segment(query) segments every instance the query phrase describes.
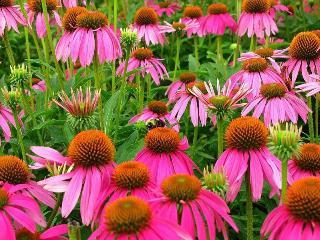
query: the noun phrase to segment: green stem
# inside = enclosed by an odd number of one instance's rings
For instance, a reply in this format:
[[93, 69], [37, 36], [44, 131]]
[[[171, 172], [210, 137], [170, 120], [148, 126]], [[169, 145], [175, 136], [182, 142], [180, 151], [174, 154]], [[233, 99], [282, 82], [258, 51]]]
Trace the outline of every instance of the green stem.
[[147, 87], [147, 90], [146, 97], [148, 103], [151, 99], [151, 84], [152, 86], [151, 79], [151, 75], [148, 74], [145, 79]]
[[224, 125], [223, 120], [222, 118], [217, 116], [217, 132], [218, 144], [217, 157], [219, 158], [223, 151], [224, 145], [223, 147], [224, 143], [223, 139], [224, 137]]
[[[96, 54], [95, 53], [93, 65], [94, 69], [94, 73], [95, 87], [96, 90], [101, 90], [101, 67], [98, 59], [98, 55]], [[104, 130], [104, 116], [102, 103], [102, 99], [100, 96], [98, 105], [99, 115], [100, 128], [103, 132]]]
[[195, 159], [196, 146], [198, 138], [199, 128], [197, 125], [194, 129], [193, 139], [192, 152], [192, 159]]
[[62, 196], [63, 196], [62, 194], [58, 194], [57, 200], [55, 205], [48, 219], [47, 223], [46, 230], [50, 228], [53, 224], [53, 222], [55, 218], [58, 213], [58, 211], [62, 202]]
[[252, 240], [254, 239], [253, 234], [253, 211], [252, 194], [250, 180], [250, 172], [249, 167], [246, 173], [246, 206], [247, 224], [247, 240]]
[[138, 102], [138, 113], [140, 113], [141, 112], [143, 108], [144, 98], [144, 90], [143, 83], [141, 81], [141, 76], [138, 74], [136, 78], [138, 90], [138, 94], [137, 98]]
[[118, 31], [117, 30], [117, 24], [118, 18], [117, 20], [118, 6], [118, 0], [114, 0], [113, 3], [113, 18], [114, 32]]
[[194, 36], [194, 52], [197, 66], [198, 64], [199, 66], [199, 56], [198, 45], [198, 41], [197, 36]]
[[222, 63], [223, 59], [222, 50], [222, 36], [220, 35], [218, 35], [216, 40], [217, 42], [217, 52], [218, 62], [221, 63]]
[[286, 202], [285, 201], [286, 194], [287, 188], [287, 183], [288, 167], [288, 159], [286, 158], [282, 159], [281, 158], [281, 162], [282, 166], [281, 168], [282, 174], [282, 186], [281, 195], [282, 203]]
[[270, 41], [270, 37], [268, 36], [266, 36], [266, 38], [265, 47], [268, 48], [269, 46]]
[[315, 141], [318, 145], [319, 141], [319, 107], [320, 95], [319, 93], [316, 97], [315, 112]]
[[176, 50], [175, 65], [174, 70], [173, 81], [175, 81], [176, 77], [176, 73], [178, 68], [180, 65], [179, 59], [180, 51], [180, 40], [178, 36], [177, 35], [176, 42]]
[[256, 47], [256, 37], [254, 34], [251, 38], [250, 47], [250, 51], [252, 51], [250, 52], [255, 51]]
[[68, 227], [68, 234], [69, 240], [81, 240], [81, 228], [79, 223], [77, 222], [69, 222]]
[[[314, 142], [314, 133], [313, 118], [313, 113], [311, 112], [312, 113], [308, 113], [308, 124], [309, 128], [310, 142]], [[312, 106], [312, 98], [310, 97], [308, 97], [308, 106], [311, 110], [313, 109]]]
[[17, 137], [19, 145], [21, 149], [22, 157], [24, 161], [25, 163], [27, 159], [26, 158], [26, 153], [24, 144], [22, 134], [21, 128], [19, 120], [17, 111], [16, 109], [12, 109], [13, 114], [16, 127]]
[[[46, 73], [46, 82], [47, 92], [48, 97], [49, 99], [51, 95], [52, 97], [53, 92], [50, 77], [50, 70], [47, 66], [45, 73]], [[41, 39], [43, 48], [44, 50], [44, 54], [45, 60], [48, 65], [50, 65], [49, 49], [47, 48], [46, 39]]]
[[5, 31], [3, 35], [3, 39], [5, 47], [8, 57], [9, 61], [11, 66], [15, 66], [15, 61], [13, 53], [10, 42], [8, 38], [8, 33], [5, 29]]

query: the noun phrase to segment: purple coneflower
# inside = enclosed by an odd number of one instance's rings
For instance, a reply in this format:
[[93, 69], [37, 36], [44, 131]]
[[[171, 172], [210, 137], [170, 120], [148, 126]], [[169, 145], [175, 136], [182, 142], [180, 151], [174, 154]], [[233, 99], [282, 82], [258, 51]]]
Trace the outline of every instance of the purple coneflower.
[[307, 96], [309, 97], [317, 94], [320, 93], [320, 75], [310, 75], [310, 81], [307, 83], [302, 84], [297, 86], [297, 88], [304, 92], [307, 92]]
[[68, 233], [68, 225], [66, 224], [60, 224], [62, 225], [57, 225], [48, 229], [47, 229], [42, 232], [37, 232], [31, 233], [28, 229], [24, 228], [21, 228], [15, 231], [15, 239], [18, 240], [68, 240], [68, 238], [62, 236]]
[[184, 20], [183, 22], [181, 18], [179, 21], [180, 22], [174, 22], [171, 24], [165, 21], [165, 25], [161, 26], [160, 25], [161, 33], [166, 33], [181, 32], [182, 34], [185, 32], [192, 31], [192, 32], [200, 27], [198, 21], [194, 20]]
[[45, 81], [37, 78], [32, 78], [32, 88], [36, 90], [38, 90], [42, 92], [45, 92], [46, 90], [46, 85]]
[[181, 73], [178, 80], [172, 83], [171, 83], [166, 92], [167, 97], [168, 95], [169, 100], [174, 98], [174, 97], [180, 89], [181, 90], [186, 90], [186, 87], [188, 83], [195, 82], [196, 80], [196, 74], [192, 72], [183, 72], [185, 73]]
[[271, 0], [271, 7], [269, 13], [274, 19], [275, 17], [277, 12], [286, 12], [290, 14], [291, 14], [291, 12], [288, 7], [282, 4], [281, 4], [280, 0]]
[[20, 10], [18, 6], [13, 5], [15, 1], [11, 0], [1, 0], [0, 3], [0, 23], [1, 21], [0, 28], [0, 36], [4, 36], [5, 29], [9, 30], [12, 28], [17, 32], [19, 33], [18, 27], [18, 23], [19, 23], [24, 26], [28, 25], [27, 24], [26, 20]]
[[177, 2], [165, 1], [161, 2], [160, 2], [157, 4], [154, 3], [149, 5], [149, 7], [153, 8], [160, 17], [165, 13], [168, 17], [170, 17], [176, 12], [181, 9]]
[[190, 37], [194, 34], [194, 35], [203, 36], [204, 34], [205, 33], [201, 32], [201, 25], [203, 22], [204, 16], [203, 18], [203, 13], [201, 7], [197, 6], [187, 6], [184, 10], [183, 14], [182, 23], [188, 22], [188, 21], [192, 20], [198, 23], [199, 27], [197, 28], [191, 28], [187, 30], [187, 36]]

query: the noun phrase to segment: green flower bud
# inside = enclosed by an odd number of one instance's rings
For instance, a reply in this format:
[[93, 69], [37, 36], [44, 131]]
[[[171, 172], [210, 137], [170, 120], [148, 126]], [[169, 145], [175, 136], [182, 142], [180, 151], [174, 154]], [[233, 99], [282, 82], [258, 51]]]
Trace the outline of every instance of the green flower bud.
[[226, 175], [224, 169], [219, 169], [221, 170], [215, 171], [213, 170], [213, 166], [211, 166], [211, 170], [210, 171], [208, 166], [204, 169], [203, 174], [203, 187], [211, 191], [216, 193], [222, 197], [224, 198], [225, 195], [228, 190], [228, 184]]
[[137, 46], [138, 42], [138, 35], [136, 30], [131, 30], [130, 28], [126, 28], [124, 29], [120, 29], [121, 33], [120, 41], [121, 43], [122, 48], [128, 51], [129, 51], [135, 47]]
[[11, 86], [20, 87], [24, 86], [27, 82], [30, 77], [30, 75], [27, 68], [23, 63], [22, 65], [14, 66], [10, 66], [11, 74], [10, 72], [9, 79], [9, 83]]

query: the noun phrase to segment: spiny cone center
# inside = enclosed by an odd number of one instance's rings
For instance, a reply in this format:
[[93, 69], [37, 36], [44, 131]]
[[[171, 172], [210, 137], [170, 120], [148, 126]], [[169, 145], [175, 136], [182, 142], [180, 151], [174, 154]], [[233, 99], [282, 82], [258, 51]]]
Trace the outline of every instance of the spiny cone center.
[[169, 128], [163, 127], [157, 127], [159, 128], [155, 128], [148, 132], [145, 138], [145, 146], [150, 150], [156, 153], [169, 153], [174, 152], [178, 148], [180, 141], [179, 134], [174, 130]]
[[263, 58], [265, 58], [272, 57], [274, 52], [274, 50], [270, 48], [262, 48], [258, 49], [254, 52]]
[[148, 105], [148, 109], [157, 114], [161, 116], [167, 114], [168, 112], [168, 110], [167, 106], [164, 102], [160, 101], [151, 101]]
[[128, 161], [130, 162], [125, 162], [118, 165], [115, 169], [113, 176], [113, 178], [117, 186], [124, 189], [132, 190], [132, 189], [145, 187], [148, 183], [149, 179], [149, 172], [148, 167], [144, 164], [139, 162], [133, 161]]
[[267, 13], [271, 7], [271, 1], [269, 0], [244, 0], [242, 3], [242, 10], [248, 13]]
[[172, 26], [175, 30], [180, 31], [185, 29], [186, 27], [187, 26], [183, 23], [177, 22], [173, 22]]
[[186, 73], [181, 73], [179, 79], [182, 82], [186, 84], [193, 82], [195, 82], [196, 78], [196, 74], [195, 74], [191, 72], [184, 72]]
[[40, 234], [38, 233], [33, 233], [26, 229], [27, 228], [23, 228], [17, 231], [16, 232], [16, 240], [40, 240]]
[[242, 67], [242, 69], [250, 72], [262, 72], [267, 69], [268, 65], [268, 62], [263, 58], [252, 58], [254, 59], [249, 59], [244, 61]]
[[209, 6], [207, 11], [209, 15], [210, 14], [216, 15], [219, 14], [224, 14], [228, 12], [227, 6], [225, 4], [219, 3], [214, 3]]
[[151, 49], [147, 48], [139, 48], [135, 50], [132, 54], [133, 57], [141, 61], [151, 59], [153, 57], [153, 53]]
[[76, 135], [71, 142], [68, 148], [68, 155], [72, 160], [74, 164], [84, 167], [100, 166], [103, 165], [108, 164], [114, 161], [115, 148], [110, 138], [106, 134], [101, 131], [97, 130], [86, 130], [88, 131], [83, 131]]
[[295, 181], [288, 190], [285, 203], [288, 208], [293, 216], [300, 220], [306, 222], [315, 221], [320, 223], [320, 178], [314, 177], [308, 177]]
[[187, 6], [184, 11], [183, 13], [183, 17], [186, 18], [196, 19], [200, 18], [203, 14], [202, 9], [198, 6]]
[[255, 149], [259, 149], [267, 144], [268, 131], [267, 127], [258, 119], [253, 117], [241, 117], [233, 120], [228, 127], [225, 134], [226, 143], [228, 148], [233, 148], [244, 151]]
[[173, 201], [178, 202], [178, 204], [181, 200], [186, 201], [191, 201], [197, 198], [198, 195], [201, 189], [201, 183], [199, 179], [194, 176], [183, 174], [176, 174], [165, 179], [162, 183], [161, 188], [164, 195], [165, 195]]
[[9, 197], [7, 192], [3, 189], [0, 189], [0, 211], [6, 204], [7, 206], [8, 200], [9, 202]]
[[71, 32], [72, 32], [76, 29], [77, 23], [77, 16], [78, 16], [83, 13], [87, 12], [86, 8], [82, 7], [71, 7], [73, 8], [68, 8], [66, 12], [63, 17], [62, 21], [63, 27], [66, 31]]
[[[42, 7], [41, 0], [29, 0], [27, 1], [29, 9], [34, 12], [38, 13], [42, 13], [43, 11]], [[50, 14], [57, 9], [58, 5], [58, 1], [56, 0], [48, 0], [46, 1], [47, 9], [48, 13]]]
[[315, 34], [311, 32], [302, 32], [293, 38], [289, 47], [289, 55], [293, 58], [303, 60], [314, 60], [320, 58], [320, 38]]
[[283, 84], [277, 83], [271, 83], [269, 84], [263, 84], [260, 89], [260, 94], [261, 92], [262, 96], [268, 99], [277, 98], [277, 97], [279, 98], [284, 97], [286, 92], [286, 88]]
[[320, 30], [313, 30], [312, 33], [315, 33], [313, 34], [317, 35], [317, 36], [320, 40]]
[[223, 109], [225, 106], [230, 100], [231, 99], [227, 96], [219, 95], [221, 96], [215, 96], [209, 99], [210, 102], [218, 109]]
[[130, 196], [132, 197], [121, 198], [115, 201], [108, 205], [105, 209], [105, 218], [106, 228], [111, 232], [118, 234], [132, 234], [137, 233], [147, 227], [152, 217], [152, 213], [150, 208], [148, 204], [142, 200], [138, 198]]
[[159, 4], [160, 8], [168, 8], [169, 7], [171, 3], [168, 1], [163, 1], [165, 2], [160, 2]]
[[13, 6], [14, 2], [13, 0], [0, 0], [0, 8], [3, 7], [9, 7]]
[[27, 182], [29, 178], [30, 172], [26, 163], [14, 156], [1, 156], [0, 159], [0, 181], [6, 182], [10, 184], [16, 185], [19, 184], [23, 184]]
[[298, 167], [302, 169], [302, 170], [309, 171], [316, 173], [320, 171], [320, 145], [318, 144], [314, 144], [308, 143], [302, 145], [299, 151], [299, 155], [293, 158], [293, 159]]
[[108, 24], [108, 20], [106, 16], [106, 15], [101, 12], [95, 11], [91, 12], [87, 11], [80, 14], [76, 17], [77, 27], [79, 27], [89, 29], [93, 29], [93, 30], [104, 27]]
[[144, 25], [157, 24], [158, 22], [158, 18], [157, 14], [153, 8], [147, 7], [142, 7], [138, 9], [135, 15], [134, 22], [139, 25]]

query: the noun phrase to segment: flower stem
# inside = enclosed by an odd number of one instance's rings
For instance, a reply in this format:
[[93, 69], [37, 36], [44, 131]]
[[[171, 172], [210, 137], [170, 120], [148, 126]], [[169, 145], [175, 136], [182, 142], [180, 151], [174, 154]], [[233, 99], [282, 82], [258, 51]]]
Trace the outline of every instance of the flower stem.
[[26, 161], [26, 153], [24, 144], [22, 134], [20, 123], [18, 118], [18, 114], [16, 109], [12, 109], [13, 114], [16, 127], [17, 135], [18, 142], [21, 149], [22, 157], [24, 161], [25, 163]]
[[219, 158], [223, 151], [224, 146], [223, 145], [224, 132], [223, 119], [221, 117], [217, 117], [217, 130], [218, 130], [217, 132], [218, 144], [217, 157]]
[[177, 35], [176, 42], [176, 50], [175, 65], [174, 70], [173, 81], [175, 81], [176, 77], [176, 73], [178, 68], [180, 68], [179, 56], [180, 54], [180, 40], [178, 36]]
[[81, 233], [80, 228], [81, 228], [79, 223], [74, 221], [68, 223], [68, 234], [69, 240], [81, 240]]
[[[94, 70], [95, 88], [97, 90], [101, 90], [101, 67], [98, 59], [98, 55], [96, 54], [95, 53], [94, 62]], [[100, 128], [103, 132], [104, 130], [104, 116], [102, 103], [102, 99], [100, 96], [98, 105], [99, 115]]]
[[316, 97], [315, 112], [315, 141], [318, 145], [319, 141], [319, 107], [320, 95], [319, 93]]
[[197, 36], [194, 36], [194, 52], [195, 56], [196, 64], [199, 65], [199, 58], [198, 45], [198, 41]]
[[255, 50], [256, 48], [256, 37], [254, 34], [251, 38], [250, 46], [250, 50], [251, 52]]
[[148, 103], [151, 99], [151, 84], [152, 86], [151, 80], [151, 76], [148, 74], [145, 78], [147, 87], [147, 90], [146, 97]]
[[[312, 113], [308, 113], [308, 122], [309, 130], [310, 142], [314, 142], [314, 133], [313, 118], [313, 113], [311, 112]], [[308, 106], [312, 111], [312, 98], [310, 97], [308, 97]]]
[[247, 223], [247, 240], [253, 240], [253, 211], [252, 194], [250, 180], [250, 172], [249, 167], [246, 173], [246, 205]]
[[15, 66], [15, 61], [13, 53], [10, 42], [8, 38], [7, 32], [6, 29], [3, 35], [3, 39], [6, 51], [8, 56], [9, 62], [11, 66]]
[[143, 108], [144, 98], [144, 87], [142, 82], [141, 81], [141, 77], [139, 73], [136, 78], [138, 90], [138, 94], [137, 98], [138, 102], [138, 113], [140, 113], [141, 112]]
[[197, 125], [194, 129], [193, 141], [192, 150], [192, 159], [193, 159], [195, 158], [196, 146], [198, 138], [199, 128]]
[[51, 213], [47, 222], [46, 230], [50, 228], [53, 224], [53, 222], [57, 214], [59, 209], [62, 202], [62, 195], [60, 192], [57, 197], [57, 200], [55, 205]]
[[287, 158], [283, 158], [282, 160], [281, 158], [281, 163], [282, 167], [281, 165], [282, 177], [282, 184], [281, 197], [283, 203], [285, 200], [287, 188], [287, 183], [288, 167], [288, 160]]

